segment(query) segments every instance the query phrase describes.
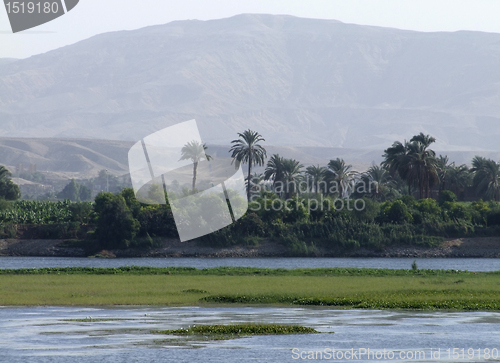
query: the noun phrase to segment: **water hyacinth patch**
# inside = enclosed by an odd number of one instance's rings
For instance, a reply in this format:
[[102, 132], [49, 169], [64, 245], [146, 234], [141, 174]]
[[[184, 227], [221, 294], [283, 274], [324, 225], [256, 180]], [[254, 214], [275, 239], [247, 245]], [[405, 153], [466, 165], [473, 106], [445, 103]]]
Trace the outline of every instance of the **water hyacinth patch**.
[[276, 335], [299, 334], [307, 334], [320, 333], [312, 328], [295, 325], [262, 324], [232, 324], [230, 325], [204, 325], [192, 326], [188, 328], [184, 328], [172, 330], [154, 331], [152, 333], [171, 335], [179, 335], [183, 336], [190, 335], [236, 335]]

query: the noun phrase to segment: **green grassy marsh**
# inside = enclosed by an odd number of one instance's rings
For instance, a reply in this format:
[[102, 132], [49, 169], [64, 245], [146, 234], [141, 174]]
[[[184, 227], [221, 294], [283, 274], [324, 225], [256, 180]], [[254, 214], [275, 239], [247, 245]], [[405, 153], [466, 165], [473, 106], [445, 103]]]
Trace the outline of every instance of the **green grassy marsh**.
[[61, 306], [147, 305], [174, 306], [203, 306], [224, 304], [309, 305], [345, 308], [387, 309], [422, 309], [431, 310], [440, 309], [463, 310], [500, 310], [500, 272], [474, 272], [450, 270], [399, 270], [377, 269], [292, 269], [218, 268], [212, 269], [127, 267], [118, 269], [69, 268], [10, 270], [0, 270], [0, 305], [23, 306], [55, 305]]

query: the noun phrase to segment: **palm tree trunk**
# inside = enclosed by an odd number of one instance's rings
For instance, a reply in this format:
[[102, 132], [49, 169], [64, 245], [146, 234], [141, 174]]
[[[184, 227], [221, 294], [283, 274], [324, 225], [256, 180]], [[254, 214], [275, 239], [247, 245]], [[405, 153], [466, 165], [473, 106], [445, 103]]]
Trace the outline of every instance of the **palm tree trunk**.
[[247, 200], [250, 201], [250, 186], [251, 170], [252, 156], [250, 153], [249, 160], [248, 168], [248, 172], [247, 195]]
[[194, 194], [195, 189], [197, 173], [197, 168], [198, 162], [194, 162], [196, 163], [193, 163], [193, 173], [192, 190]]

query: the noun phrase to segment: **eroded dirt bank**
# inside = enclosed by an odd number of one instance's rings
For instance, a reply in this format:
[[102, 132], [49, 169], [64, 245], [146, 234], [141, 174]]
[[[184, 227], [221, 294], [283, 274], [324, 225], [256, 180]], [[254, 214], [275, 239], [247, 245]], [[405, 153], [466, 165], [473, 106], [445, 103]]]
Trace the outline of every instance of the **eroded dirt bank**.
[[[323, 257], [477, 257], [500, 257], [500, 237], [477, 237], [475, 238], [462, 238], [446, 240], [442, 246], [434, 248], [425, 248], [413, 246], [407, 246], [389, 247], [379, 251], [361, 249], [354, 251], [344, 252], [319, 248], [314, 256]], [[263, 242], [256, 246], [237, 246], [226, 248], [216, 248], [203, 246], [193, 242], [186, 242], [182, 243], [177, 240], [166, 239], [161, 241], [161, 247], [146, 250], [142, 249], [115, 250], [103, 252], [110, 257], [290, 257], [287, 248], [283, 245], [269, 241]], [[33, 239], [2, 239], [0, 243], [0, 256], [35, 256], [84, 257], [88, 255], [83, 248], [75, 248], [65, 247], [65, 240]]]

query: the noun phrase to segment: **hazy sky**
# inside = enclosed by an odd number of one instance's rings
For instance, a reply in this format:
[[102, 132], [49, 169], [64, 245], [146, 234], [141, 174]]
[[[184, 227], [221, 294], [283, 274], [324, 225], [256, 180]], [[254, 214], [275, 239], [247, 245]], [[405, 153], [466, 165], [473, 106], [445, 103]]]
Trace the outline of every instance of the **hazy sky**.
[[111, 31], [135, 29], [151, 25], [162, 24], [176, 20], [195, 19], [205, 20], [228, 17], [243, 13], [257, 13], [286, 14], [311, 18], [334, 19], [350, 23], [374, 25], [425, 31], [441, 31], [474, 30], [500, 33], [500, 0], [494, 0], [300, 0], [251, 0], [245, 1], [227, 0], [81, 0], [79, 4], [69, 13], [44, 25], [20, 33], [12, 34], [5, 9], [0, 7], [0, 57], [10, 57], [23, 58], [74, 43], [97, 34]]

